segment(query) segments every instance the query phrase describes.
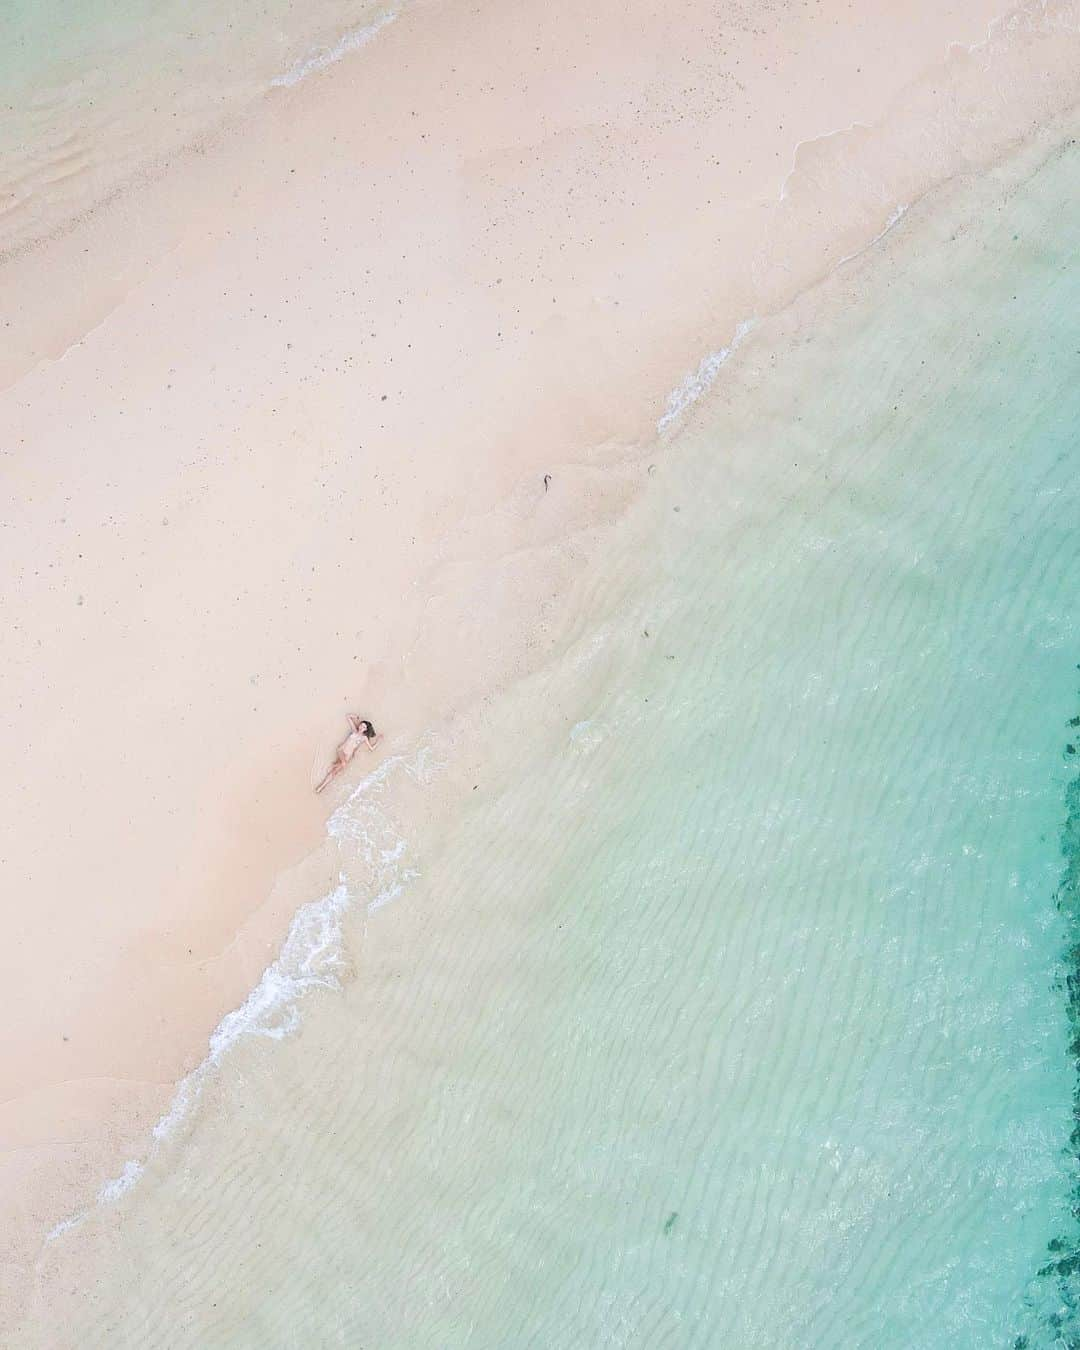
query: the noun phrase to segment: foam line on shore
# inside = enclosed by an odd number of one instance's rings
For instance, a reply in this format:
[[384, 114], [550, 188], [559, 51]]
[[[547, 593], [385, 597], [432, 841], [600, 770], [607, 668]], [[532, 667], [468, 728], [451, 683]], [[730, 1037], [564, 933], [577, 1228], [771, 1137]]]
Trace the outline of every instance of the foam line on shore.
[[[294, 916], [277, 958], [268, 966], [245, 1001], [225, 1015], [209, 1038], [209, 1050], [200, 1064], [178, 1083], [169, 1108], [152, 1129], [146, 1158], [127, 1160], [117, 1175], [105, 1181], [97, 1191], [97, 1205], [114, 1204], [140, 1180], [155, 1153], [190, 1116], [208, 1080], [240, 1040], [251, 1035], [279, 1041], [295, 1032], [301, 1024], [300, 1000], [313, 989], [340, 990], [347, 969], [343, 923], [358, 897], [342, 872], [336, 886], [326, 894], [300, 907]], [[367, 915], [399, 897], [419, 872], [405, 865], [407, 843], [379, 804], [379, 796], [395, 769], [420, 780], [429, 768], [428, 748], [422, 746], [414, 756], [394, 755], [384, 761], [358, 784], [327, 821], [327, 839], [359, 850], [371, 878]], [[91, 1214], [93, 1206], [59, 1221], [45, 1236], [46, 1245], [82, 1225]]]
[[836, 266], [840, 267], [860, 256], [887, 236], [908, 211], [909, 207], [908, 203], [899, 203], [890, 213], [883, 228], [869, 240], [866, 244], [841, 258]]
[[707, 354], [702, 359], [696, 369], [688, 374], [669, 394], [664, 412], [658, 420], [656, 429], [658, 434], [664, 435], [679, 421], [688, 408], [702, 397], [714, 382], [723, 366], [736, 351], [755, 325], [757, 319], [752, 318], [739, 322], [729, 344]]
[[320, 71], [369, 44], [386, 27], [396, 19], [398, 11], [394, 10], [383, 15], [369, 24], [349, 30], [330, 46], [321, 48], [296, 61], [289, 69], [271, 81], [272, 87], [292, 87], [309, 76]]

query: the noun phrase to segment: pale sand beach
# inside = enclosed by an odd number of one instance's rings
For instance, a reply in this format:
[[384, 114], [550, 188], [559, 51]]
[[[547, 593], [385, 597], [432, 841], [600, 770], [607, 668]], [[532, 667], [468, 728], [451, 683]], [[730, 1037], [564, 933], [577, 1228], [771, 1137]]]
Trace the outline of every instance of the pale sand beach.
[[15, 1307], [48, 1231], [89, 1204], [169, 1108], [177, 1082], [203, 1060], [213, 1028], [260, 980], [299, 905], [335, 882], [320, 845], [328, 812], [375, 762], [357, 762], [326, 800], [313, 793], [352, 712], [373, 719], [391, 756], [539, 666], [565, 619], [555, 616], [643, 481], [642, 453], [716, 373], [741, 326], [767, 316], [869, 244], [936, 185], [989, 164], [1080, 97], [1080, 15], [1075, 4], [885, 4], [785, 8], [615, 6], [422, 4], [405, 8], [370, 41], [295, 83], [274, 87], [237, 117], [52, 236], [15, 249], [0, 266], [0, 440], [4, 453], [2, 743], [9, 788], [2, 851], [7, 933], [0, 970], [9, 1015], [0, 1071], [4, 1293]]

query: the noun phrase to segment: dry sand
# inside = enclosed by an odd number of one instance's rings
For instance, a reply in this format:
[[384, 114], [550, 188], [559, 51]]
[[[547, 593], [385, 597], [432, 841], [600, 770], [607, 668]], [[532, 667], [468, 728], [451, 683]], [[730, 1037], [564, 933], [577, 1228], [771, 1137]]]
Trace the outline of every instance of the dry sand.
[[[3, 840], [5, 1047], [0, 1062], [0, 1209], [11, 1281], [57, 1219], [86, 1202], [166, 1107], [174, 1081], [203, 1057], [211, 1028], [253, 985], [288, 923], [297, 888], [274, 880], [318, 844], [329, 802], [310, 791], [354, 710], [400, 745], [543, 656], [546, 613], [570, 568], [586, 566], [601, 522], [634, 490], [624, 453], [652, 436], [670, 390], [747, 317], [773, 309], [880, 233], [897, 208], [961, 169], [987, 161], [1076, 95], [1076, 6], [1033, 5], [1021, 21], [995, 25], [991, 0], [764, 5], [448, 3], [411, 6], [368, 47], [289, 90], [273, 90], [253, 114], [100, 209], [73, 230], [0, 268], [6, 325], [0, 339], [0, 435], [5, 465], [0, 722], [8, 791]], [[499, 564], [526, 541], [537, 556], [512, 574]], [[540, 544], [569, 536], [579, 542], [553, 566]]]

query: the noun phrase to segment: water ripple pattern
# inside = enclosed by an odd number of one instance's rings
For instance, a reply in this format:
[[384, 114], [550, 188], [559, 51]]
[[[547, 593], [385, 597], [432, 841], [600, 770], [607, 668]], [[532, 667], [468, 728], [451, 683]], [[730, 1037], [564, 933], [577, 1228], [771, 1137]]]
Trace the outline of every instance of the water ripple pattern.
[[915, 206], [888, 236], [884, 258], [847, 265], [815, 325], [759, 326], [666, 443], [644, 501], [601, 570], [582, 581], [603, 621], [576, 631], [563, 656], [484, 708], [482, 770], [451, 825], [417, 843], [419, 875], [398, 902], [344, 921], [356, 974], [339, 992], [312, 998], [299, 1034], [278, 1043], [247, 1037], [204, 1093], [193, 1130], [93, 1227], [74, 1235], [90, 1255], [75, 1299], [57, 1302], [50, 1346], [156, 1347], [643, 1348], [650, 1350], [959, 1350], [1064, 1344], [1043, 1312], [1061, 1293], [1044, 1275], [1049, 1243], [1073, 1231], [1073, 1081], [1063, 955], [1069, 939], [1060, 897], [1062, 804], [1074, 766], [1062, 752], [1080, 661], [1080, 388], [1076, 318], [1080, 311], [1080, 155], [1069, 145], [1023, 182], [986, 184], [935, 213]]

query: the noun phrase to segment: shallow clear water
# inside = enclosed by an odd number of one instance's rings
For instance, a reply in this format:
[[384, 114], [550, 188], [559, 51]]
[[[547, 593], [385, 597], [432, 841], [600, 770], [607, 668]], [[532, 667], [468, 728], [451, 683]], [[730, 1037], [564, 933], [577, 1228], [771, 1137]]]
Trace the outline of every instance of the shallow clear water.
[[242, 1037], [203, 1086], [201, 1100], [128, 1193], [51, 1246], [69, 1291], [38, 1314], [54, 1345], [159, 1347], [376, 1346], [971, 1347], [1066, 1344], [1071, 1274], [1043, 1273], [1052, 1240], [1072, 1251], [1072, 1100], [1062, 848], [1079, 704], [1080, 220], [1073, 211], [1080, 155], [1070, 146], [1017, 186], [985, 182], [945, 208], [913, 211], [888, 249], [788, 332], [762, 324], [689, 423], [642, 462], [646, 492], [582, 591], [562, 655], [484, 713], [489, 764], [450, 827], [419, 829], [400, 858], [379, 795], [361, 794], [335, 822], [345, 871], [404, 889], [369, 912], [360, 900], [345, 922], [345, 953], [317, 967], [344, 987], [303, 996], [301, 1029], [288, 1038]]
[[56, 0], [6, 0], [0, 11], [0, 256], [55, 231], [164, 158], [210, 133], [273, 83], [289, 83], [362, 42], [367, 31], [400, 8], [391, 0], [230, 0], [226, 5], [197, 0], [81, 0], [77, 7]]

